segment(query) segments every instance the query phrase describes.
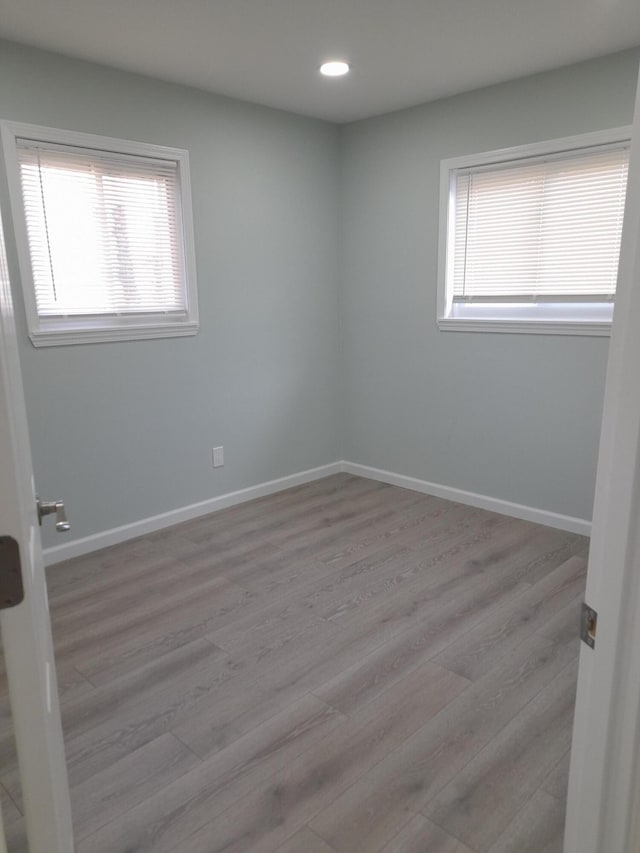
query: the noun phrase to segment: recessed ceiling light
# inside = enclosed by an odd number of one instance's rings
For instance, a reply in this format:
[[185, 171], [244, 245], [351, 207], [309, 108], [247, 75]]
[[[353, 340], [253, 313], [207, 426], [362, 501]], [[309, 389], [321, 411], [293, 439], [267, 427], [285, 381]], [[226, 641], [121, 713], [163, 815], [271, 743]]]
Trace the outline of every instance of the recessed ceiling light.
[[349, 64], [343, 61], [331, 61], [323, 63], [320, 67], [320, 71], [323, 75], [333, 77], [345, 75], [349, 72], [350, 68]]

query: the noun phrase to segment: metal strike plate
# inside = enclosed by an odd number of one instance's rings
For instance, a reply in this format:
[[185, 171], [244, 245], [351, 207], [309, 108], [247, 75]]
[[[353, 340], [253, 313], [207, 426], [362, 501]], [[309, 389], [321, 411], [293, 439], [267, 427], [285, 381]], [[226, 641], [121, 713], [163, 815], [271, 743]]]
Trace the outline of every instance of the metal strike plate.
[[24, 600], [24, 594], [19, 547], [18, 542], [10, 536], [0, 536], [0, 610], [16, 606]]
[[598, 616], [597, 612], [583, 602], [581, 614], [581, 628], [580, 632], [581, 638], [592, 650], [595, 646], [597, 624]]

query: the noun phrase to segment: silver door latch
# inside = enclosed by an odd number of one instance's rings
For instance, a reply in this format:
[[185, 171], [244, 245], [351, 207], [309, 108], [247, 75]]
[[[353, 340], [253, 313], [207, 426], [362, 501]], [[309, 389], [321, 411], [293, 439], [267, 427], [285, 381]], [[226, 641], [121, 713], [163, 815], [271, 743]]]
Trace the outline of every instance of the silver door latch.
[[68, 522], [63, 501], [42, 501], [36, 495], [36, 505], [39, 524], [42, 525], [42, 520], [44, 516], [55, 513], [56, 517], [55, 527], [57, 531], [68, 531], [70, 528], [70, 523]]

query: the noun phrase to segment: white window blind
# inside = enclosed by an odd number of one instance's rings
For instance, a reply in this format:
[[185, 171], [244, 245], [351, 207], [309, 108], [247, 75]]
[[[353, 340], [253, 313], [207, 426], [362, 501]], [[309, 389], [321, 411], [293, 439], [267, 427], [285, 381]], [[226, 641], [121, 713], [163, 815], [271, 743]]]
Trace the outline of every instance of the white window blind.
[[35, 142], [17, 138], [16, 143], [37, 312], [40, 318], [83, 316], [140, 316], [145, 314], [184, 315], [187, 309], [177, 164], [173, 161], [76, 148], [72, 146]]
[[453, 261], [453, 302], [581, 301], [612, 300], [615, 293], [628, 170], [628, 145], [608, 148], [460, 170], [455, 175], [455, 231]]

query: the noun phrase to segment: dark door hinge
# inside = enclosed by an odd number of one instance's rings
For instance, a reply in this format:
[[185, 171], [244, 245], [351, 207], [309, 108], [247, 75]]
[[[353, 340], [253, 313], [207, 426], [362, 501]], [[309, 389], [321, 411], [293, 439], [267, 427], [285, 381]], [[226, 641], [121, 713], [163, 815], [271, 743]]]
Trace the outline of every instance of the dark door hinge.
[[24, 593], [19, 546], [17, 541], [9, 536], [0, 536], [0, 609], [14, 607], [22, 602], [24, 598]]
[[583, 602], [581, 614], [581, 628], [580, 632], [581, 638], [592, 650], [595, 646], [598, 615], [596, 611]]

